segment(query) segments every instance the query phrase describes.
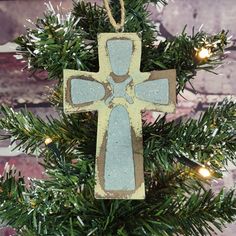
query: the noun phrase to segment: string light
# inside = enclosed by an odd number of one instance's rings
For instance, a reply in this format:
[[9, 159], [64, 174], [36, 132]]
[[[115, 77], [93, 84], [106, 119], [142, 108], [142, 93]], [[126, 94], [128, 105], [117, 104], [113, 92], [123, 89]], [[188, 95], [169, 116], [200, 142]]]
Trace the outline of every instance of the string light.
[[44, 142], [46, 146], [47, 145], [49, 144], [52, 143], [52, 139], [50, 138], [46, 138]]
[[66, 172], [64, 173], [68, 173], [68, 170], [66, 168], [65, 164], [66, 164], [64, 156], [61, 155], [60, 151], [57, 147], [57, 146], [50, 137], [47, 137], [44, 142], [46, 146], [53, 154], [58, 165], [60, 167]]
[[210, 170], [200, 163], [197, 162], [188, 158], [183, 155], [179, 156], [176, 156], [176, 157], [179, 161], [180, 162], [185, 165], [196, 171], [200, 176], [201, 174], [201, 177], [205, 178], [209, 178], [212, 174]]
[[201, 49], [197, 50], [197, 56], [201, 59], [206, 59], [210, 57], [211, 55], [212, 54], [210, 49], [208, 48], [206, 48], [202, 47]]
[[[211, 176], [211, 172], [203, 165], [195, 161], [189, 159], [183, 156], [179, 157], [178, 156], [179, 161], [184, 164], [188, 166], [193, 169], [197, 170], [198, 174], [205, 178], [209, 178]], [[46, 138], [44, 142], [47, 147], [52, 151], [57, 158], [61, 157], [60, 156], [60, 153], [58, 149], [57, 149], [55, 144], [53, 144], [53, 141], [50, 137]]]
[[206, 178], [209, 178], [211, 175], [211, 173], [207, 168], [203, 166], [204, 167], [200, 167], [198, 170], [198, 172], [202, 177]]
[[55, 144], [54, 142], [53, 144], [53, 140], [49, 137], [47, 138], [46, 138], [44, 142], [45, 144], [48, 148], [55, 156], [56, 158], [60, 159], [61, 157], [61, 156], [60, 152]]

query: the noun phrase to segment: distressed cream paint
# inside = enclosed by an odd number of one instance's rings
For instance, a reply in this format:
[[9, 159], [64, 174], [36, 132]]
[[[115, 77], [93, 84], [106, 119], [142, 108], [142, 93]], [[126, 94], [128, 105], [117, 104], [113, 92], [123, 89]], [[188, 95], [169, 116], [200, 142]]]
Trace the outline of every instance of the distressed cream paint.
[[[99, 62], [100, 68], [98, 73], [70, 70], [64, 70], [64, 111], [67, 113], [72, 113], [92, 111], [98, 111], [98, 127], [96, 157], [96, 168], [95, 173], [96, 177], [95, 198], [116, 199], [145, 199], [145, 192], [143, 164], [142, 124], [141, 115], [141, 110], [149, 110], [165, 112], [172, 112], [175, 110], [176, 96], [176, 74], [175, 70], [156, 71], [140, 73], [141, 53], [141, 40], [136, 33], [103, 33], [98, 35], [98, 42]], [[124, 107], [128, 112], [132, 142], [132, 147], [134, 166], [134, 171], [135, 185], [134, 189], [120, 189], [111, 190], [105, 189], [105, 169], [106, 153], [109, 122], [109, 118], [112, 110], [118, 106]], [[121, 40], [132, 41], [132, 54], [129, 68], [126, 75], [115, 75], [112, 69], [111, 60], [108, 50], [108, 41], [111, 42], [113, 40], [117, 42]], [[101, 85], [104, 87], [105, 95], [99, 100], [76, 104], [72, 103], [77, 99], [71, 97], [76, 87], [73, 88], [72, 81], [78, 79], [99, 83], [98, 87], [101, 91]], [[124, 97], [113, 97], [112, 100], [108, 100], [114, 93], [113, 89], [109, 81], [111, 78], [117, 83], [121, 83], [129, 78], [130, 80], [126, 87], [126, 97], [132, 98], [132, 103]], [[158, 89], [167, 89], [166, 94], [168, 94], [168, 103], [166, 103], [166, 97], [159, 101], [163, 100], [163, 104], [147, 101], [149, 97], [158, 94]], [[139, 97], [145, 92], [142, 88], [148, 88], [147, 82], [158, 81], [150, 84], [160, 86], [154, 93], [150, 94], [143, 100]], [[166, 93], [159, 90], [162, 96]], [[168, 80], [167, 87], [165, 81]], [[119, 95], [119, 91], [116, 93]]]

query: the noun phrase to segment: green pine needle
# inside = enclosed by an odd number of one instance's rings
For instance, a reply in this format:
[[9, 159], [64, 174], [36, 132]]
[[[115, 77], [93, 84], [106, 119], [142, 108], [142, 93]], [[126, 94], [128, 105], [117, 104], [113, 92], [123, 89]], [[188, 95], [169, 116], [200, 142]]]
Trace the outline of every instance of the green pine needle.
[[[62, 88], [63, 68], [91, 71], [98, 71], [97, 33], [114, 32], [103, 7], [82, 1], [75, 1], [71, 14], [62, 16], [50, 6], [42, 18], [38, 18], [34, 26], [16, 40], [19, 46], [19, 53], [28, 61], [28, 69], [34, 72], [45, 69], [48, 73], [48, 79], [56, 79], [58, 83], [50, 100], [59, 110], [59, 119], [48, 117], [46, 121], [23, 109], [17, 112], [5, 106], [0, 107], [0, 129], [5, 131], [0, 134], [1, 139], [11, 139], [19, 149], [28, 154], [36, 154], [48, 177], [46, 180], [30, 180], [30, 186], [26, 186], [24, 179], [13, 167], [6, 166], [3, 174], [0, 178], [0, 219], [17, 230], [18, 235], [27, 236], [54, 235], [139, 236], [173, 236], [177, 235], [196, 236], [212, 235], [216, 229], [223, 230], [226, 224], [234, 221], [236, 216], [236, 202], [234, 190], [223, 190], [214, 194], [210, 188], [211, 179], [200, 178], [196, 171], [177, 161], [183, 156], [209, 167], [214, 174], [212, 178], [220, 179], [227, 168], [228, 163], [236, 164], [236, 103], [227, 99], [222, 103], [207, 109], [198, 120], [191, 119], [167, 122], [164, 116], [152, 124], [144, 124], [143, 128], [146, 199], [142, 201], [128, 200], [95, 200], [94, 195], [95, 176], [94, 178], [97, 120], [97, 113], [86, 113], [66, 116], [62, 112]], [[182, 92], [189, 81], [193, 80], [199, 70], [213, 71], [222, 62], [224, 49], [228, 46], [227, 31], [222, 31], [214, 35], [209, 35], [202, 31], [189, 36], [184, 31], [179, 35], [156, 43], [156, 37], [159, 33], [149, 18], [148, 3], [166, 5], [166, 0], [125, 0], [126, 16], [124, 32], [136, 32], [142, 39], [142, 54], [141, 71], [169, 69], [177, 69], [177, 93]], [[212, 54], [209, 58], [199, 59], [196, 52], [203, 47], [210, 49]], [[51, 138], [60, 155], [55, 156], [51, 149], [44, 144], [45, 138]], [[120, 14], [119, 4], [112, 0], [111, 5], [115, 19], [119, 20]]]

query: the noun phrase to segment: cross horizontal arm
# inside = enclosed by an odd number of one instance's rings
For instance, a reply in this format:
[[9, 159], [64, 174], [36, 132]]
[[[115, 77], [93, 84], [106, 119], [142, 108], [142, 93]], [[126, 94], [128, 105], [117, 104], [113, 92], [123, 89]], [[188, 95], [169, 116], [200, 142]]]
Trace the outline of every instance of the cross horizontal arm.
[[166, 112], [171, 112], [175, 111], [176, 97], [176, 80], [175, 78], [176, 74], [175, 70], [166, 70], [164, 71], [152, 71], [146, 79], [141, 82], [135, 84], [134, 89], [135, 98], [135, 103], [137, 107], [141, 110], [146, 110]]
[[99, 110], [99, 109], [104, 103], [102, 101], [105, 96], [105, 88], [103, 84], [98, 81], [98, 73], [70, 70], [64, 70], [64, 111], [67, 113], [75, 113], [82, 112]]

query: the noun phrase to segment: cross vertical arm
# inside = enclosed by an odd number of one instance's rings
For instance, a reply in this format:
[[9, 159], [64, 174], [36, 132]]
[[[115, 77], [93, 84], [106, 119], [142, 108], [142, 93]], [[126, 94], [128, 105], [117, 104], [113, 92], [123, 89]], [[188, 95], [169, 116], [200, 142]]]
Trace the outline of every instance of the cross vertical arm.
[[[127, 128], [127, 130], [117, 130], [113, 132], [114, 136], [117, 136], [119, 131], [123, 133], [126, 132], [130, 132], [131, 137], [130, 138], [132, 149], [130, 150], [133, 158], [133, 163], [128, 164], [129, 159], [126, 159], [126, 166], [131, 169], [127, 169], [127, 174], [123, 165], [121, 169], [119, 169], [119, 159], [121, 159], [124, 154], [121, 149], [120, 151], [116, 150], [117, 145], [112, 145], [112, 150], [109, 146], [109, 140], [114, 139], [114, 137], [112, 139], [109, 133], [110, 128], [109, 126], [114, 118], [112, 118], [112, 114], [115, 109], [112, 110], [108, 108], [106, 108], [98, 113], [98, 129], [97, 138], [96, 161], [96, 167], [95, 175], [96, 173], [95, 197], [98, 199], [144, 199], [145, 197], [144, 181], [143, 170], [143, 158], [142, 135], [142, 126], [141, 113], [135, 108], [132, 113], [127, 113], [129, 116], [130, 127], [123, 127], [125, 126], [122, 120], [119, 121], [120, 118], [119, 113], [121, 114], [120, 106], [118, 106], [118, 114], [113, 114], [117, 117], [118, 122], [122, 122], [123, 126], [119, 127], [121, 124], [117, 123], [117, 127], [122, 128]], [[117, 171], [122, 175], [118, 178], [112, 179], [106, 177], [111, 174], [116, 175], [116, 169], [109, 170], [109, 160], [107, 159], [109, 155], [119, 156], [118, 160], [115, 158], [111, 161], [118, 161]], [[134, 183], [128, 182], [128, 178], [130, 182], [133, 177], [134, 174]], [[125, 155], [130, 155], [127, 149]], [[124, 136], [125, 142], [129, 141]], [[134, 164], [134, 169], [129, 167]], [[119, 185], [123, 186], [123, 188], [119, 188]], [[125, 188], [124, 183], [128, 184]], [[113, 152], [109, 154], [109, 150]], [[108, 181], [112, 181], [111, 183]], [[116, 137], [115, 140], [116, 143]]]
[[170, 112], [174, 111], [176, 102], [175, 81], [175, 70], [144, 72], [140, 72], [141, 50], [141, 40], [137, 34], [133, 33], [103, 33], [98, 36], [99, 68], [99, 73], [69, 70], [64, 70], [64, 110], [68, 113], [73, 113], [98, 110], [98, 121], [95, 176], [96, 176], [95, 197], [99, 199], [144, 199], [145, 195], [143, 162], [142, 127], [141, 110], [152, 110], [166, 112]]

